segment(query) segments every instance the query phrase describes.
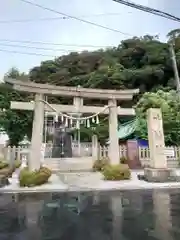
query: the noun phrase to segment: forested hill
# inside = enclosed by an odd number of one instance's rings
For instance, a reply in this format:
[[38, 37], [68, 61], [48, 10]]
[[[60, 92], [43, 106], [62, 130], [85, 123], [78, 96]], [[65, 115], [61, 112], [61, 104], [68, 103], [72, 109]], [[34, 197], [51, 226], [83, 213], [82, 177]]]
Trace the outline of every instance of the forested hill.
[[[60, 85], [73, 86], [82, 85], [80, 86], [91, 88], [106, 88], [121, 89], [140, 88], [141, 93], [163, 87], [172, 87], [174, 84], [172, 80], [173, 78], [173, 74], [172, 65], [169, 52], [169, 48], [167, 44], [161, 42], [154, 37], [146, 36], [140, 38], [135, 37], [121, 42], [117, 47], [106, 49], [102, 49], [93, 52], [85, 51], [81, 53], [71, 53], [68, 55], [60, 57], [54, 60], [42, 62], [40, 66], [35, 66], [29, 73], [30, 80], [40, 83], [48, 83]], [[176, 55], [179, 56], [178, 63], [180, 60], [180, 52]], [[176, 47], [177, 52], [180, 48], [180, 45]]]
[[[125, 89], [140, 88], [140, 93], [137, 100], [137, 98], [130, 103], [132, 105], [136, 104], [138, 99], [146, 92], [155, 92], [159, 90], [168, 91], [175, 88], [174, 77], [170, 53], [168, 44], [160, 41], [155, 37], [149, 35], [139, 38], [136, 37], [122, 41], [119, 45], [112, 48], [104, 49], [100, 49], [92, 52], [86, 51], [79, 53], [73, 52], [68, 55], [58, 57], [57, 59], [42, 62], [40, 66], [36, 66], [30, 70], [28, 75], [22, 73], [18, 70], [13, 68], [6, 75], [16, 78], [23, 79], [25, 82], [28, 77], [32, 81], [39, 83], [47, 83], [68, 86], [75, 86], [79, 85], [90, 88], [119, 89]], [[7, 111], [1, 112], [0, 127], [6, 130], [10, 137], [11, 144], [17, 144], [18, 141], [22, 139], [25, 133], [30, 137], [32, 120], [32, 113], [28, 112], [12, 111], [9, 107], [10, 100], [30, 100], [31, 96], [25, 96], [9, 89], [1, 83], [0, 88], [0, 107], [1, 109], [5, 108]], [[173, 34], [175, 37], [175, 49], [178, 67], [180, 70], [180, 39], [179, 30], [173, 30], [168, 36], [170, 40]], [[141, 112], [145, 111], [147, 107], [151, 106], [156, 102], [154, 94], [152, 101], [147, 103], [147, 95], [144, 99], [145, 105], [141, 99], [140, 109], [137, 111], [141, 116]], [[59, 102], [63, 100], [60, 98], [52, 98], [53, 102]], [[105, 136], [104, 132], [97, 130], [101, 132], [101, 136]]]

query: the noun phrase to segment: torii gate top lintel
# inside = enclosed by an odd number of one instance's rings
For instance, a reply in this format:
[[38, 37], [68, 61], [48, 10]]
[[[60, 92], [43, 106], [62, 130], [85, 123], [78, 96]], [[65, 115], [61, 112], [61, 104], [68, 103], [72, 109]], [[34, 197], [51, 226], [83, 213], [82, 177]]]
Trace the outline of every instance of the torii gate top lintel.
[[50, 95], [69, 96], [96, 99], [111, 99], [113, 98], [117, 100], [131, 100], [133, 96], [134, 95], [139, 93], [139, 89], [125, 90], [118, 90], [100, 89], [96, 89], [79, 87], [75, 87], [59, 86], [47, 84], [41, 84], [28, 81], [23, 81], [10, 78], [6, 78], [4, 79], [5, 83], [10, 84], [15, 90], [19, 91], [44, 94]]

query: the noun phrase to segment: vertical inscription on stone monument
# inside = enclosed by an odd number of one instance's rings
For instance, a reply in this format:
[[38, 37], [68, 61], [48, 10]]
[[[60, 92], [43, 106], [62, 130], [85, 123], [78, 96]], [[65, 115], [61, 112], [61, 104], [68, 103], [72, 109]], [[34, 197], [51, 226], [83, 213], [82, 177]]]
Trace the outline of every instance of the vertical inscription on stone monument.
[[160, 109], [152, 108], [150, 110], [149, 108], [147, 112], [148, 118], [148, 136], [150, 152], [151, 167], [158, 168], [166, 168], [167, 166], [167, 160], [165, 155], [164, 152], [165, 147], [164, 140], [163, 126], [161, 110]]

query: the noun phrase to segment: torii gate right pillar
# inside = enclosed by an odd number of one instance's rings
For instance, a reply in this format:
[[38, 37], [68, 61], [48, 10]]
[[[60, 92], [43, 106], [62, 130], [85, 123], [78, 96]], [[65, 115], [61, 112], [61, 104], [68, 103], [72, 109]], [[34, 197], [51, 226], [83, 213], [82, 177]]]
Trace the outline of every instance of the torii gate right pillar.
[[109, 109], [109, 144], [109, 151], [108, 151], [110, 162], [113, 165], [119, 164], [120, 160], [119, 151], [118, 127], [118, 122], [117, 115], [118, 117], [117, 110], [117, 100], [115, 99], [111, 99], [108, 101]]

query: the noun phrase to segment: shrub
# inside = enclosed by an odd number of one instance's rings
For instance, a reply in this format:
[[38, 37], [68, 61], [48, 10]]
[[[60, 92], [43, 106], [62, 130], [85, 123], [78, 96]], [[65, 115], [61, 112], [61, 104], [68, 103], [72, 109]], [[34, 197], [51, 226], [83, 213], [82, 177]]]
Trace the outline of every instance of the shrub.
[[105, 181], [106, 180], [115, 180], [113, 181], [119, 180], [123, 180], [130, 179], [131, 175], [130, 170], [128, 166], [129, 165], [122, 164], [118, 164], [120, 165], [108, 165], [104, 168], [102, 173], [103, 173]]
[[19, 168], [21, 165], [21, 161], [17, 160], [15, 160], [15, 168]]
[[8, 167], [8, 163], [4, 161], [0, 161], [0, 169], [4, 169], [4, 168]]
[[3, 160], [0, 160], [0, 175], [3, 176], [7, 177], [11, 177], [16, 168], [19, 168], [21, 164], [21, 162], [17, 160], [15, 162], [15, 166], [13, 167], [11, 167], [8, 163]]
[[103, 159], [96, 160], [93, 165], [93, 171], [102, 171], [103, 170], [105, 166], [109, 164], [109, 159], [107, 158], [101, 158]]
[[0, 169], [0, 173], [1, 177], [2, 175], [7, 177], [11, 177], [14, 171], [14, 169], [9, 167], [4, 167], [6, 168]]
[[23, 168], [20, 173], [19, 176], [19, 180], [20, 186], [30, 186], [32, 181], [34, 171], [33, 173], [28, 170], [28, 168]]
[[128, 163], [128, 159], [126, 157], [122, 156], [120, 159], [120, 164], [127, 164]]
[[[0, 160], [0, 169], [3, 169], [8, 167], [9, 165], [9, 163], [4, 160]], [[15, 160], [14, 165], [15, 168], [19, 168], [21, 165], [21, 161], [17, 160]]]
[[26, 168], [22, 169], [19, 175], [19, 180], [20, 186], [26, 187], [24, 186], [31, 187], [41, 185], [47, 182], [48, 182], [49, 178], [51, 175], [51, 170], [45, 167], [41, 167], [39, 170], [35, 171], [32, 172], [27, 169], [29, 168]]
[[50, 169], [46, 167], [41, 167], [40, 170], [41, 168], [41, 172], [43, 172], [48, 175], [50, 176], [48, 177], [50, 177], [52, 173]]

